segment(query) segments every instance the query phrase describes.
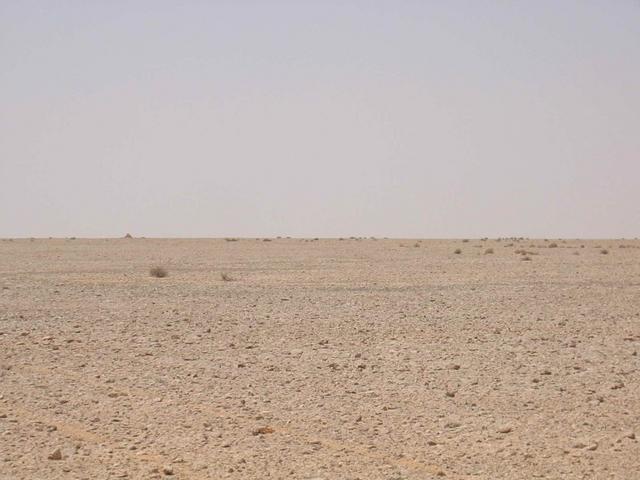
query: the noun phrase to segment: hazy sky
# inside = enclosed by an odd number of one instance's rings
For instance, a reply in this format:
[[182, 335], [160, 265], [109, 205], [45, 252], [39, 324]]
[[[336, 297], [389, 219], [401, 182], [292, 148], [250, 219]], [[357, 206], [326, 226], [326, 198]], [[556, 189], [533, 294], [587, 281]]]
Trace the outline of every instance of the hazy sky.
[[200, 1], [0, 1], [0, 236], [184, 236], [320, 236], [471, 237], [475, 236], [640, 237], [640, 1], [596, 1]]

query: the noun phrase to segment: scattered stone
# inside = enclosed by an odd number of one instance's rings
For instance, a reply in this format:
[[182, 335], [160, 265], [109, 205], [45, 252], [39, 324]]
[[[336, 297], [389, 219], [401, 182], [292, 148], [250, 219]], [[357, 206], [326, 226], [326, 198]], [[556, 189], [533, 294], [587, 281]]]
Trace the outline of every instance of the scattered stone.
[[62, 460], [62, 453], [60, 449], [61, 448], [57, 448], [50, 454], [49, 454], [47, 458], [50, 460]]
[[509, 425], [502, 425], [497, 429], [498, 433], [506, 434], [512, 432], [512, 427]]
[[164, 468], [163, 466], [163, 473], [168, 476], [170, 476], [174, 474], [173, 468], [169, 466], [165, 466]]
[[262, 435], [274, 433], [275, 430], [271, 427], [267, 426], [263, 427], [260, 427], [254, 430], [252, 433], [254, 436], [258, 435]]

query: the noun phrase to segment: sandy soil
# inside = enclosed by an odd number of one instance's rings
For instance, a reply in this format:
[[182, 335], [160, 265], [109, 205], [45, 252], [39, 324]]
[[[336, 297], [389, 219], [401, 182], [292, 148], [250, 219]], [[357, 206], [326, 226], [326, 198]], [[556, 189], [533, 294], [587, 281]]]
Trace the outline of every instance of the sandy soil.
[[[557, 241], [557, 249], [544, 240], [505, 241], [325, 240], [278, 239], [263, 241], [113, 239], [109, 240], [0, 240], [0, 479], [178, 478], [183, 479], [480, 479], [640, 479], [640, 241]], [[170, 273], [165, 279], [148, 276], [152, 265], [164, 265]], [[221, 272], [229, 273], [233, 281], [222, 281]]]

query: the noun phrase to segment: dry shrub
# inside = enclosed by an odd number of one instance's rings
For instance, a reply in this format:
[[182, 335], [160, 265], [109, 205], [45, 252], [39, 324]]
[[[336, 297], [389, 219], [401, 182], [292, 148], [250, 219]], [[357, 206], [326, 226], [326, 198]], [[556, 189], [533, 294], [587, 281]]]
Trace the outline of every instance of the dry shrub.
[[524, 255], [526, 256], [522, 256], [521, 259], [523, 261], [530, 261], [532, 260], [531, 257]]
[[602, 254], [606, 254], [605, 255], [609, 253], [610, 252], [606, 249], [604, 249], [600, 250], [601, 255]]
[[493, 248], [489, 248], [487, 249], [486, 249], [484, 253], [487, 254], [493, 254], [494, 252]]
[[556, 248], [558, 247], [557, 243], [550, 243], [548, 246], [548, 248]]
[[461, 254], [462, 252], [462, 250], [458, 248], [459, 249], [455, 249], [454, 252], [454, 254]]
[[228, 274], [229, 273], [224, 272], [223, 271], [220, 275], [221, 280], [222, 280], [226, 282], [235, 280]]
[[149, 272], [150, 276], [157, 278], [163, 278], [168, 276], [168, 272], [164, 267], [160, 266], [155, 266], [151, 268]]

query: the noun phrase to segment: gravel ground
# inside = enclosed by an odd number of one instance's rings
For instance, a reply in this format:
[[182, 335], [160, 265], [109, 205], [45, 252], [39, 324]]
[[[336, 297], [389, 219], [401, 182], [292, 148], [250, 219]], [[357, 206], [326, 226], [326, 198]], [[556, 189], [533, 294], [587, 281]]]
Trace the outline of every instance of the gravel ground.
[[[301, 239], [180, 240], [136, 239], [97, 240], [0, 240], [0, 479], [362, 479], [635, 479], [640, 477], [640, 241], [449, 240]], [[165, 266], [167, 278], [150, 277], [150, 267]]]

